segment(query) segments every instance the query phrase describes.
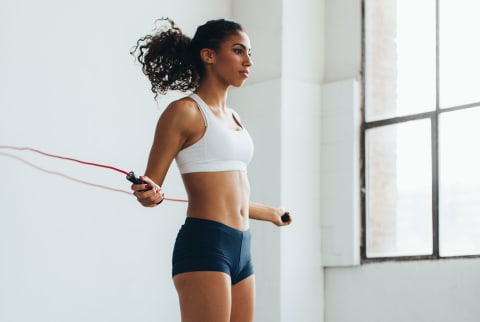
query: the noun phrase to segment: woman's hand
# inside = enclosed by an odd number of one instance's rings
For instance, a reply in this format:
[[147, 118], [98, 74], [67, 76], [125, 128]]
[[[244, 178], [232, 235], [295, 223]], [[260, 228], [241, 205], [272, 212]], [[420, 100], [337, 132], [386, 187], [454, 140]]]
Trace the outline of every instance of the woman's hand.
[[292, 222], [292, 218], [291, 214], [282, 207], [277, 207], [279, 208], [275, 208], [275, 215], [274, 215], [272, 223], [273, 223], [278, 226], [286, 226], [291, 224]]
[[292, 218], [291, 214], [282, 207], [274, 207], [260, 204], [254, 202], [250, 202], [249, 209], [249, 217], [252, 219], [272, 222], [274, 224], [278, 226], [286, 226], [292, 224]]
[[139, 178], [147, 183], [145, 184], [132, 184], [131, 188], [139, 203], [146, 207], [154, 207], [161, 203], [164, 199], [164, 195], [160, 187], [147, 176], [142, 176]]

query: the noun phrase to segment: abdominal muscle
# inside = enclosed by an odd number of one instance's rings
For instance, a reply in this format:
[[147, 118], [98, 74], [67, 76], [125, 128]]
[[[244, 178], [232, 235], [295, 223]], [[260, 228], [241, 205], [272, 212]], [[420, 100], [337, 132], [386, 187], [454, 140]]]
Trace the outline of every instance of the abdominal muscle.
[[250, 189], [247, 174], [243, 171], [225, 171], [223, 172], [203, 172], [183, 174], [182, 177], [187, 193], [189, 202], [187, 212], [188, 217], [198, 218], [216, 221], [241, 231], [249, 230], [249, 205]]

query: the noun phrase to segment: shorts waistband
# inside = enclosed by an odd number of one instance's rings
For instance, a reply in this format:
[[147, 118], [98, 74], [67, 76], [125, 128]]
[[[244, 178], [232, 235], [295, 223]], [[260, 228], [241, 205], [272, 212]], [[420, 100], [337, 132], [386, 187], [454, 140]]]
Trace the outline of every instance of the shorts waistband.
[[186, 217], [185, 224], [185, 225], [189, 226], [190, 225], [198, 225], [210, 227], [215, 227], [220, 229], [226, 232], [236, 234], [240, 234], [242, 235], [246, 233], [249, 233], [250, 229], [243, 231], [232, 227], [217, 221], [207, 219], [191, 217]]

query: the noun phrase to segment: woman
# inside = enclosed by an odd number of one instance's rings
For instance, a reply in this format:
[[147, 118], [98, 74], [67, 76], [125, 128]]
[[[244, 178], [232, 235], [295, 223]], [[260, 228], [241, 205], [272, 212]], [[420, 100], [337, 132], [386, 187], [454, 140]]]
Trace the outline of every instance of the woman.
[[253, 144], [238, 115], [227, 106], [227, 94], [231, 86], [240, 87], [248, 77], [252, 63], [250, 49], [250, 40], [239, 24], [222, 19], [210, 21], [199, 27], [191, 40], [169, 18], [160, 20], [167, 24], [152, 36], [148, 35], [138, 41], [134, 51], [152, 85], [152, 91], [158, 95], [171, 90], [194, 91], [191, 95], [171, 103], [160, 116], [151, 150], [145, 176], [141, 177], [147, 184], [133, 184], [132, 189], [139, 202], [145, 207], [154, 207], [163, 201], [163, 194], [160, 188], [171, 163], [175, 159], [183, 180], [188, 196], [187, 218], [177, 237], [173, 253], [172, 266], [173, 281], [178, 293], [183, 322], [244, 322], [253, 321], [254, 313], [255, 284], [250, 252], [249, 218], [268, 221], [282, 227], [291, 223], [290, 216], [282, 222], [282, 215], [286, 214], [282, 208], [262, 205], [250, 201], [250, 189], [246, 169], [253, 153]]

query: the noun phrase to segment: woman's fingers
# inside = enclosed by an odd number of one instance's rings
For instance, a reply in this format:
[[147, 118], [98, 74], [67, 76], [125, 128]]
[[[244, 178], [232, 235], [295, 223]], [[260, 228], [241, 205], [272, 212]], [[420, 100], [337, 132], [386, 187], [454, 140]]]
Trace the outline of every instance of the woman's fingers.
[[132, 184], [131, 188], [134, 192], [133, 193], [137, 198], [137, 199], [143, 206], [148, 207], [153, 207], [159, 204], [163, 201], [164, 197], [161, 187], [156, 184], [149, 177], [145, 176], [141, 176], [140, 179], [146, 183], [142, 184]]

